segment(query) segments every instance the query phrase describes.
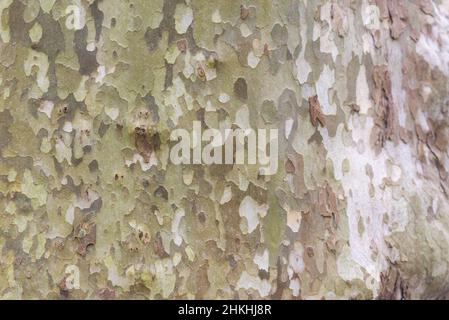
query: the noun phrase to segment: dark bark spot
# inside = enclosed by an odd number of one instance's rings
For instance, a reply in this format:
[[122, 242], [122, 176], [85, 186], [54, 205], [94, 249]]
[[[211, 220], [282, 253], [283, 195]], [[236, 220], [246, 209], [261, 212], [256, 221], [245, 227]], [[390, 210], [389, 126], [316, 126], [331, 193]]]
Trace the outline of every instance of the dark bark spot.
[[242, 100], [247, 100], [248, 97], [247, 92], [247, 84], [244, 78], [238, 78], [236, 82], [234, 84], [234, 92], [237, 97]]
[[161, 198], [165, 200], [168, 200], [168, 191], [162, 186], [160, 186], [155, 190], [154, 195], [157, 197]]
[[161, 30], [158, 28], [154, 29], [148, 28], [144, 36], [147, 47], [148, 47], [149, 51], [152, 51], [156, 49], [161, 38]]
[[100, 9], [99, 11], [98, 5], [101, 0], [95, 0], [93, 4], [91, 6], [91, 13], [94, 19], [95, 30], [96, 30], [95, 40], [98, 42], [101, 34], [102, 28], [102, 24], [104, 19], [104, 15], [102, 11]]
[[87, 43], [87, 25], [81, 30], [75, 31], [74, 45], [74, 49], [78, 57], [80, 68], [79, 72], [83, 75], [89, 75], [98, 68], [99, 65], [96, 59], [97, 48], [93, 51], [89, 51], [86, 49]]
[[92, 172], [94, 172], [98, 170], [98, 164], [97, 160], [94, 160], [90, 162], [88, 166], [89, 167], [89, 171]]

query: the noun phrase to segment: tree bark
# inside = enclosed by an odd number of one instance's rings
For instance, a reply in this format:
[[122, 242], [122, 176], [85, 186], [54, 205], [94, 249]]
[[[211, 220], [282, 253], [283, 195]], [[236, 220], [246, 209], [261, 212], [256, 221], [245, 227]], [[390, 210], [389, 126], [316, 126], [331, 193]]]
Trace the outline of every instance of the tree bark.
[[[449, 296], [449, 146], [449, 1], [297, 0], [223, 1], [214, 0], [4, 0], [0, 2], [0, 298], [5, 299], [65, 298], [260, 299], [441, 299]], [[203, 130], [228, 128], [278, 129], [278, 168], [274, 175], [262, 175], [258, 164], [175, 164], [169, 159], [174, 129], [193, 130], [194, 121], [199, 121]]]

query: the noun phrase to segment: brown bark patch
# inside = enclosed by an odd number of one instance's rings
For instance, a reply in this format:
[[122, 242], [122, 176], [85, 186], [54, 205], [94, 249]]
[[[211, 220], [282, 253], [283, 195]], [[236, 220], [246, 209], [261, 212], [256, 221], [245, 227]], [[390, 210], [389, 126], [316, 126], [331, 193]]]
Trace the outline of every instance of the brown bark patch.
[[325, 117], [321, 110], [321, 108], [320, 104], [318, 100], [318, 96], [316, 95], [314, 96], [309, 98], [308, 103], [309, 101], [309, 106], [310, 118], [313, 126], [317, 128], [319, 122], [323, 128], [326, 124]]
[[398, 139], [398, 124], [393, 101], [390, 75], [386, 66], [375, 66], [373, 72], [374, 87], [373, 94], [373, 99], [375, 103], [375, 125], [373, 129], [371, 137], [374, 148], [378, 153], [383, 146], [386, 140], [392, 140], [397, 143]]

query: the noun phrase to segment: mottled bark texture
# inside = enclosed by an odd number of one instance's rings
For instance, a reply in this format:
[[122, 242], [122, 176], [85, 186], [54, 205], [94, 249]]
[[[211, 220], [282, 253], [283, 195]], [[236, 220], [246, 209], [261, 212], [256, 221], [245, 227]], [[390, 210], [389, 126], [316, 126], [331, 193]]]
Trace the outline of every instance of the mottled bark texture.
[[[177, 0], [0, 0], [0, 298], [100, 299], [119, 298], [265, 298], [302, 299], [449, 298], [449, 158], [448, 149], [449, 127], [449, 0], [259, 0], [255, 1]], [[275, 175], [261, 177], [255, 165], [174, 165], [169, 160], [170, 134], [176, 128], [190, 129], [195, 119], [206, 129], [225, 126], [279, 129], [279, 169]]]

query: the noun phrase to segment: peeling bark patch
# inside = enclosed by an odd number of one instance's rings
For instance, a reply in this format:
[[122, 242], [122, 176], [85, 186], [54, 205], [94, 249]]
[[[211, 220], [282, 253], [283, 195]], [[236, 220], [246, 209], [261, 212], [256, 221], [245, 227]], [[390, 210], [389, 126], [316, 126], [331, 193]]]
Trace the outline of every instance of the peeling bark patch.
[[95, 221], [89, 220], [85, 220], [79, 224], [75, 230], [75, 236], [79, 243], [77, 251], [80, 255], [84, 256], [87, 254], [87, 250], [89, 246], [95, 245], [96, 241], [96, 226]]
[[373, 71], [373, 77], [375, 89], [374, 88], [373, 97], [375, 104], [376, 119], [375, 120], [375, 126], [372, 133], [374, 141], [374, 147], [378, 150], [383, 147], [386, 140], [391, 139], [397, 143], [397, 130], [398, 132], [397, 124], [397, 120], [395, 112], [395, 108], [393, 101], [390, 76], [386, 66], [376, 66]]
[[318, 96], [314, 96], [309, 98], [309, 107], [310, 119], [314, 127], [317, 127], [319, 123], [323, 128], [326, 124], [325, 117], [321, 110], [321, 107], [318, 100]]

